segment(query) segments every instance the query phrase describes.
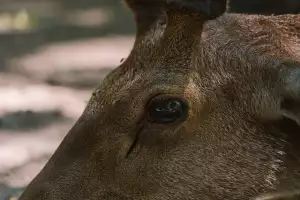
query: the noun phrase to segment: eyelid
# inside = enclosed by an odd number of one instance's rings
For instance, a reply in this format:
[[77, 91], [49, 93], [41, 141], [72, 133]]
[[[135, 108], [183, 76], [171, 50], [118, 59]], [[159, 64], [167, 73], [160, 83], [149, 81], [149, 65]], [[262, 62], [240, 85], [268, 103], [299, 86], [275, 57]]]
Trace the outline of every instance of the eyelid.
[[177, 94], [172, 94], [162, 93], [158, 93], [160, 94], [153, 95], [151, 99], [150, 97], [147, 104], [146, 103], [146, 108], [148, 108], [148, 107], [153, 101], [160, 100], [169, 100], [167, 99], [174, 100], [178, 100], [182, 102], [187, 106], [189, 107], [189, 105], [188, 101], [184, 98], [183, 98]]

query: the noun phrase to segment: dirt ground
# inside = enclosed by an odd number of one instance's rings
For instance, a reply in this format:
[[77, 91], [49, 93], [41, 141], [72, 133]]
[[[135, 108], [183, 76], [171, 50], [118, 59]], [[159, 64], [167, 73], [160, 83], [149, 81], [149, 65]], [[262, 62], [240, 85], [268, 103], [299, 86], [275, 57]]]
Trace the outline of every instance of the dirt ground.
[[[0, 200], [7, 200], [20, 194], [23, 189], [36, 175], [40, 171], [82, 112], [93, 90], [113, 68], [119, 65], [121, 59], [127, 56], [132, 46], [134, 29], [131, 16], [122, 8], [122, 4], [106, 0], [88, 1], [78, 0], [74, 1], [20, 0], [10, 1], [0, 0], [0, 146]], [[8, 16], [13, 16], [24, 9], [31, 15], [35, 17], [35, 26], [22, 30], [13, 27], [8, 21]]]
[[84, 40], [73, 42], [59, 43], [44, 47], [33, 54], [23, 57], [14, 60], [12, 66], [14, 72], [6, 72], [0, 73], [0, 175], [0, 199], [4, 200], [4, 191], [1, 191], [4, 186], [14, 188], [22, 187], [26, 186], [33, 177], [39, 172], [83, 110], [89, 98], [94, 87], [101, 83], [104, 76], [115, 66], [117, 66], [121, 58], [127, 55], [131, 47], [133, 41], [133, 37], [127, 37], [119, 36], [117, 37], [109, 37]]

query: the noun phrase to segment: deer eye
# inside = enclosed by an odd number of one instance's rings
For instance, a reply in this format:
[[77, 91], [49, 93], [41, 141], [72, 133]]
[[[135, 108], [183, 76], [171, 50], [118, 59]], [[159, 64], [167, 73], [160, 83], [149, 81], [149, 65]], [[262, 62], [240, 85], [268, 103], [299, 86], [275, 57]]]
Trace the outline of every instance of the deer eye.
[[178, 99], [172, 98], [155, 98], [155, 99], [151, 101], [148, 107], [148, 114], [150, 118], [151, 121], [158, 124], [165, 124], [174, 122], [179, 119], [180, 119], [187, 114], [187, 107], [186, 103]]

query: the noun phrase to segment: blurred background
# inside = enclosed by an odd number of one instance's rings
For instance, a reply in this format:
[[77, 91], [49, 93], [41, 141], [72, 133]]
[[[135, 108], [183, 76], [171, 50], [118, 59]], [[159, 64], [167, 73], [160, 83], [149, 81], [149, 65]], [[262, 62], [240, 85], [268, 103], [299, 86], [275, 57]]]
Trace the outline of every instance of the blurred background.
[[[127, 56], [132, 46], [134, 40], [135, 26], [131, 15], [120, 0], [0, 0], [0, 200], [11, 200], [16, 199], [23, 189], [41, 169], [57, 147], [65, 135], [72, 126], [83, 110], [93, 90], [111, 70], [119, 64], [121, 59]], [[230, 12], [248, 13], [256, 13], [268, 15], [275, 14], [300, 13], [300, 0], [231, 0], [230, 7]]]

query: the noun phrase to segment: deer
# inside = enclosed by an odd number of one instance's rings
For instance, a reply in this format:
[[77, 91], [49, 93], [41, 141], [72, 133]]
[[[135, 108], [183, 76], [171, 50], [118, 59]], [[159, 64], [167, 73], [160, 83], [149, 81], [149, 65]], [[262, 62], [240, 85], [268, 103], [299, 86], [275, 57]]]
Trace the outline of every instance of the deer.
[[255, 199], [259, 200], [300, 199], [300, 15], [287, 14], [276, 16], [270, 16], [227, 13], [228, 4], [227, 0], [124, 0], [127, 6], [133, 14], [137, 29], [134, 44], [127, 58], [104, 79], [100, 86], [95, 89], [84, 111], [42, 170], [33, 180], [21, 196], [19, 200], [196, 200], [242, 200]]

